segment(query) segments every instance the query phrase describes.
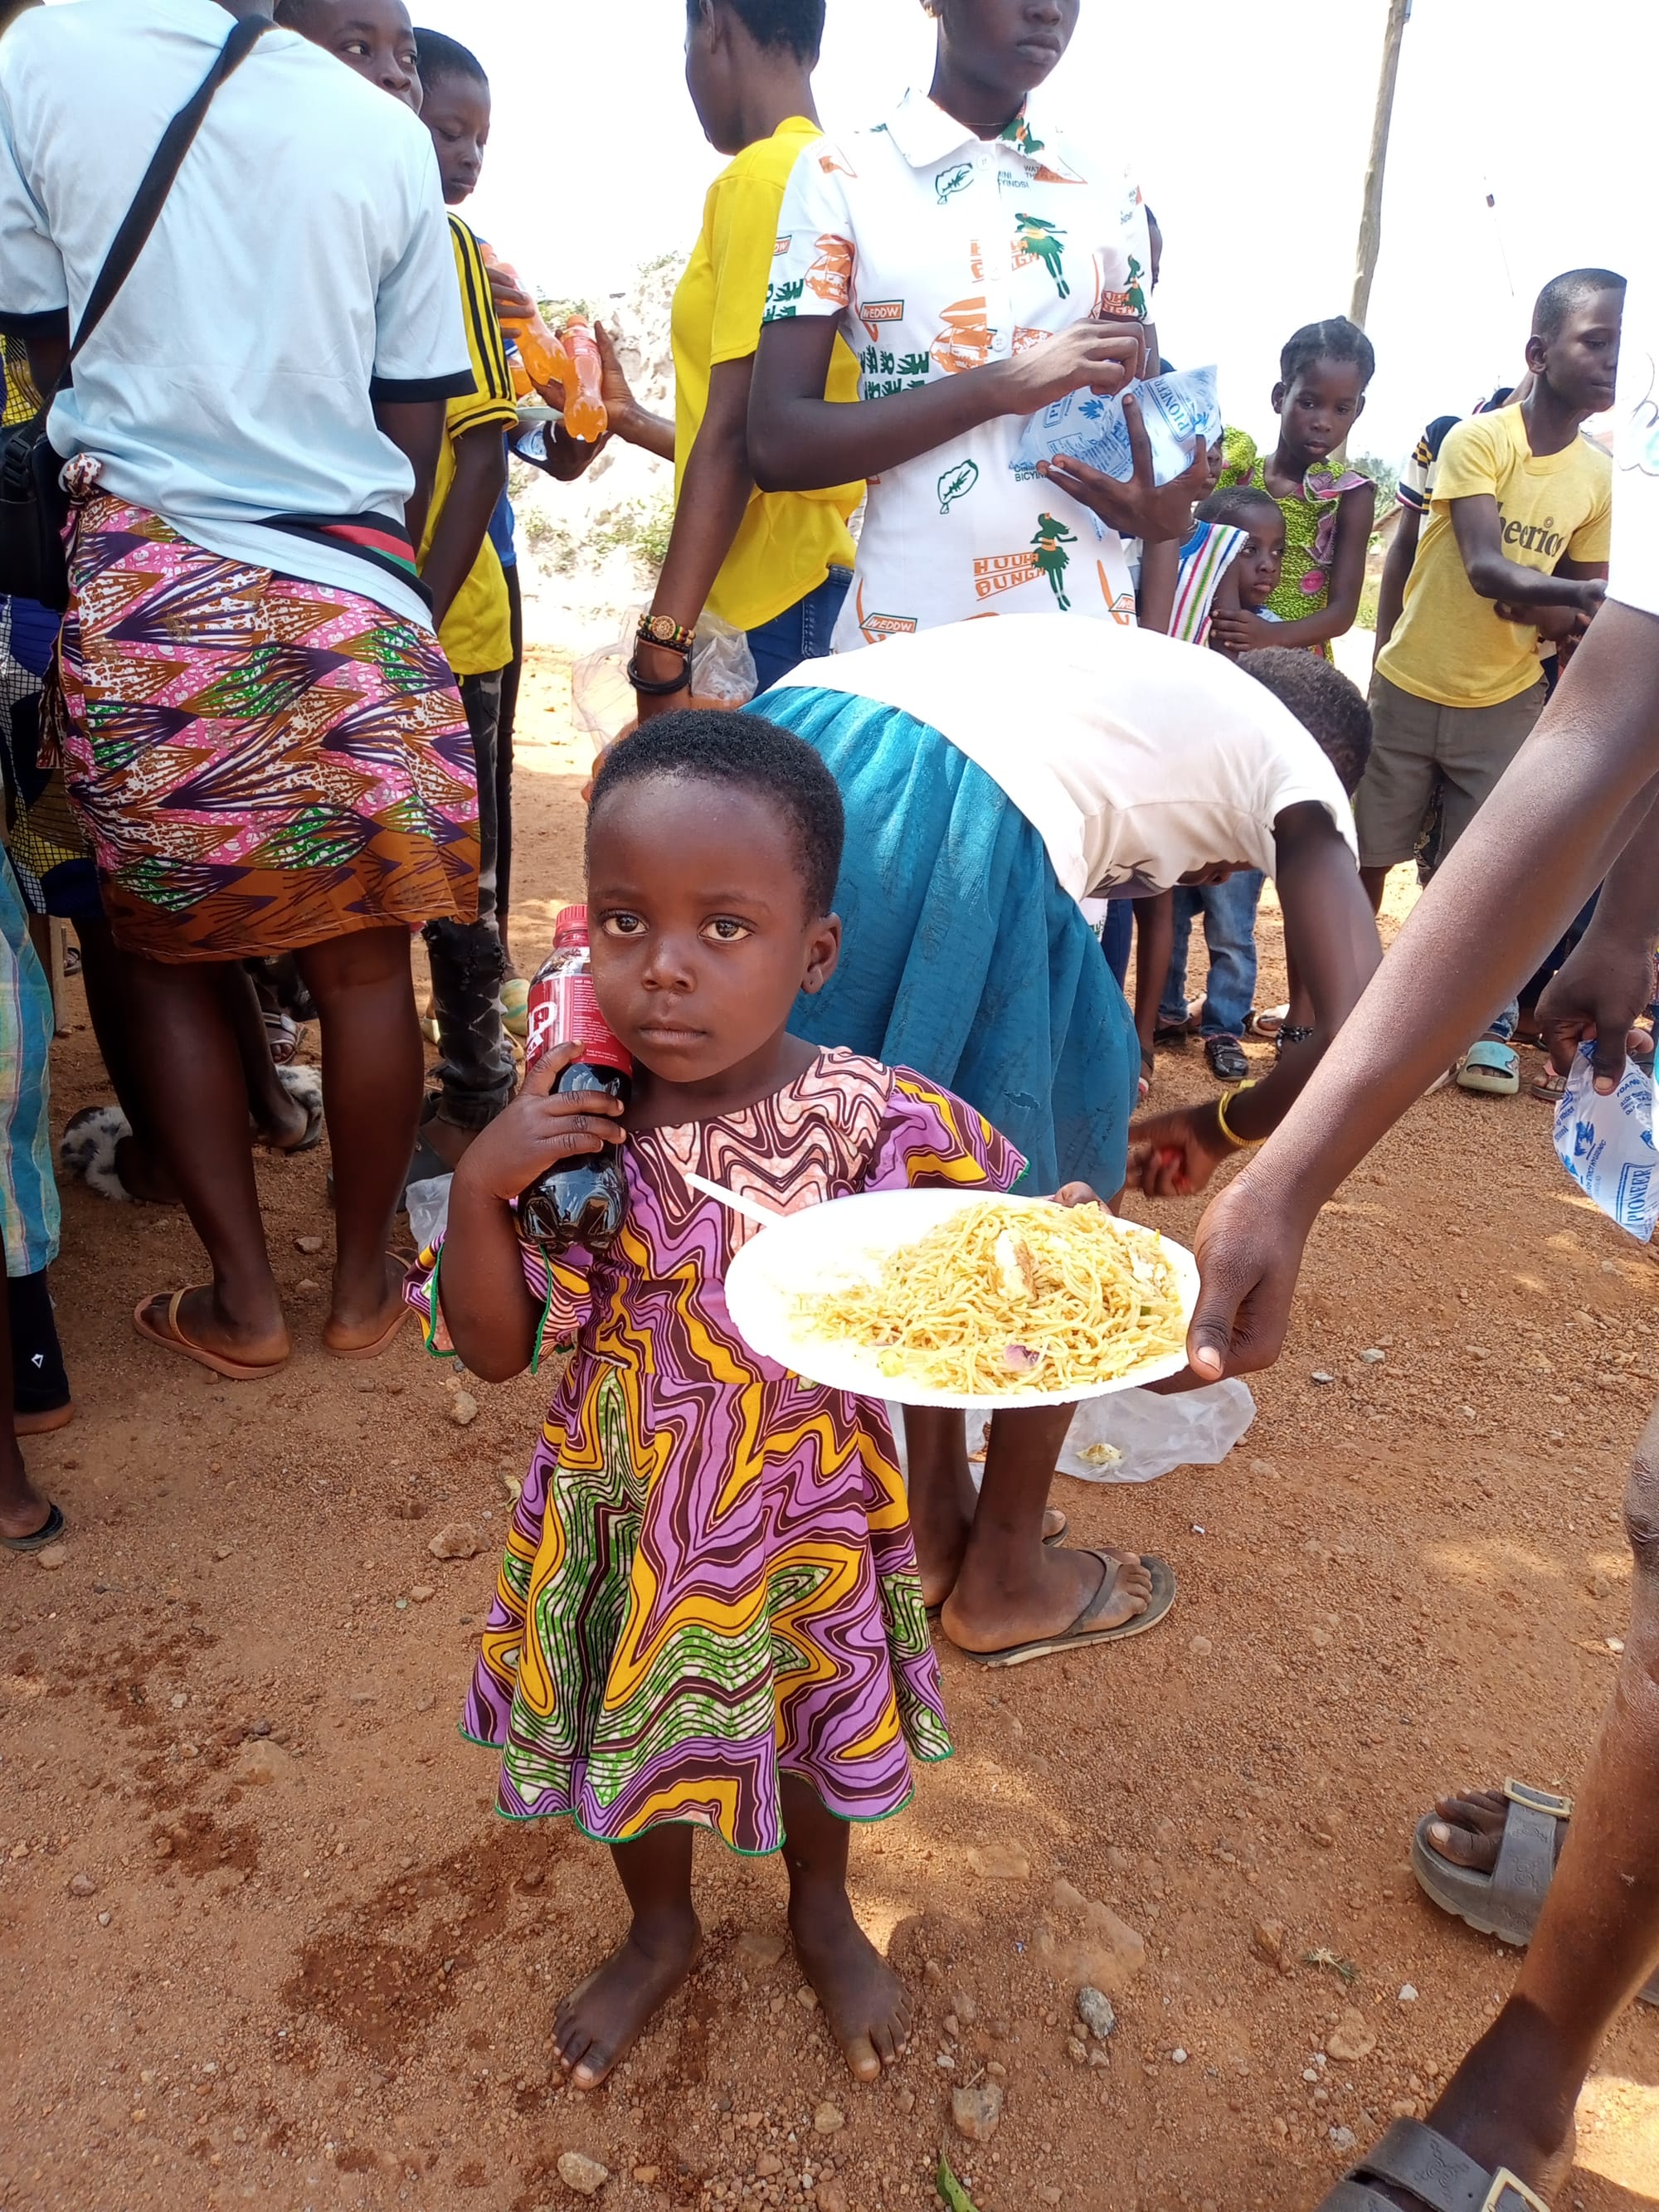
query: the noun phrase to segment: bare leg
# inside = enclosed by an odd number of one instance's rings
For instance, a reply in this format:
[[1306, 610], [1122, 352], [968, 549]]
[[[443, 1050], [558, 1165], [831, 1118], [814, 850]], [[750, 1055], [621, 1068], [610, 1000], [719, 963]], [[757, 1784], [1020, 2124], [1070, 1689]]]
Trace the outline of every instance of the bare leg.
[[960, 1412], [931, 1408], [906, 1407], [903, 1415], [908, 1471], [908, 1510], [926, 1603], [930, 1608], [942, 1604], [956, 1584], [978, 1503], [968, 1462], [965, 1416]]
[[402, 1270], [386, 1255], [398, 1203], [414, 1147], [421, 1099], [423, 1060], [412, 984], [409, 933], [395, 927], [356, 933], [307, 948], [298, 956], [307, 986], [318, 1005], [321, 1032], [325, 1104], [335, 1176], [337, 1255], [331, 1312], [323, 1331], [325, 1344], [343, 1350], [372, 1341], [383, 1331], [401, 1298]]
[[802, 1971], [817, 1995], [850, 2070], [860, 2081], [874, 2081], [902, 2050], [909, 2034], [913, 2014], [906, 1988], [858, 1924], [846, 1887], [850, 1826], [828, 1811], [814, 1790], [799, 1777], [785, 1773], [780, 1782], [786, 1834], [784, 1856], [790, 1882], [789, 1921]]
[[983, 1482], [957, 1579], [943, 1607], [941, 1622], [954, 1644], [969, 1651], [992, 1652], [1065, 1631], [1086, 1610], [1109, 1574], [1116, 1577], [1113, 1596], [1091, 1626], [1109, 1629], [1145, 1610], [1151, 1596], [1151, 1578], [1135, 1554], [1109, 1553], [1108, 1561], [1083, 1548], [1047, 1548], [1042, 1540], [1048, 1492], [1073, 1409], [1064, 1407], [998, 1412], [993, 1418]]
[[1359, 872], [1362, 884], [1370, 902], [1374, 913], [1379, 913], [1390, 867], [1383, 866], [1361, 867]]
[[301, 1140], [306, 1132], [307, 1115], [283, 1085], [271, 1055], [257, 989], [252, 978], [240, 961], [223, 963], [217, 970], [227, 1024], [234, 1037], [243, 1068], [248, 1109], [262, 1138], [276, 1149], [285, 1150]]
[[21, 1538], [36, 1534], [51, 1517], [51, 1504], [32, 1484], [17, 1442], [12, 1404], [11, 1376], [11, 1340], [9, 1308], [6, 1298], [0, 1295], [0, 1537]]
[[212, 1286], [191, 1292], [179, 1316], [185, 1334], [200, 1345], [249, 1364], [270, 1365], [285, 1358], [291, 1348], [264, 1243], [247, 1134], [246, 1087], [240, 1055], [225, 1018], [223, 996], [215, 963], [165, 963], [125, 954], [121, 965], [129, 1015], [126, 1033], [140, 1102], [152, 1102], [151, 1137], [207, 1252], [213, 1273]]
[[[1613, 2021], [1659, 1964], [1659, 1410], [1655, 1411], [1640, 1441], [1626, 1495], [1627, 1528], [1635, 1561], [1632, 1618], [1614, 1692], [1576, 1802], [1565, 1845], [1514, 1991], [1491, 2027], [1466, 2057], [1428, 2117], [1430, 2124], [1489, 2168], [1504, 2164], [1547, 2199], [1565, 2182], [1573, 2155], [1573, 2110], [1599, 2044]], [[1419, 2211], [1410, 2194], [1383, 2191], [1393, 2201]]]
[[92, 1028], [118, 1103], [133, 1133], [117, 1146], [115, 1165], [124, 1186], [134, 1198], [153, 1204], [179, 1205], [182, 1199], [157, 1146], [146, 1100], [142, 1094], [130, 1036], [131, 1006], [127, 988], [128, 957], [116, 950], [108, 921], [101, 915], [76, 919], [76, 928], [82, 955], [82, 977]]
[[611, 1855], [634, 1915], [628, 1936], [605, 1962], [560, 2002], [556, 2017], [555, 2044], [561, 2063], [580, 2090], [596, 2088], [628, 2053], [646, 2026], [690, 1972], [701, 1946], [701, 1929], [690, 1899], [693, 1829], [687, 1824], [656, 1827], [635, 1842], [611, 1846]]
[[1134, 1019], [1144, 1061], [1152, 1050], [1163, 992], [1167, 981], [1174, 944], [1174, 893], [1169, 891], [1134, 901], [1136, 928]]

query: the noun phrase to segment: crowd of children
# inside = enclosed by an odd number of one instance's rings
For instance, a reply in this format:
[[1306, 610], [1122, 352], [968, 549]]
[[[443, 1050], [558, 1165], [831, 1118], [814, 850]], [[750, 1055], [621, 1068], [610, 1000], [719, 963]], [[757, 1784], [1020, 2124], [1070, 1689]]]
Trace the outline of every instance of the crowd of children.
[[[0, 47], [0, 87], [29, 125], [0, 160], [0, 239], [32, 225], [32, 259], [0, 268], [9, 423], [38, 413], [149, 144], [221, 48], [231, 14], [258, 27], [216, 64], [235, 130], [264, 103], [271, 171], [294, 198], [277, 270], [342, 390], [303, 426], [279, 383], [295, 364], [273, 355], [266, 416], [228, 403], [205, 339], [196, 470], [181, 493], [178, 394], [108, 392], [144, 316], [210, 326], [192, 282], [211, 286], [238, 252], [198, 196], [163, 210], [154, 261], [80, 361], [63, 432], [75, 502], [68, 617], [0, 601], [8, 830], [0, 865], [0, 1200], [9, 1296], [1, 1314], [0, 1541], [40, 1550], [65, 1525], [29, 1481], [16, 1439], [71, 1417], [46, 1271], [58, 1249], [49, 1150], [50, 998], [30, 915], [74, 920], [97, 1039], [120, 1105], [101, 1170], [127, 1195], [182, 1202], [212, 1265], [211, 1283], [144, 1299], [133, 1317], [149, 1344], [239, 1381], [269, 1376], [291, 1348], [266, 1255], [248, 1155], [248, 1117], [269, 1143], [332, 1145], [339, 1245], [327, 1349], [374, 1358], [419, 1310], [429, 1345], [489, 1381], [572, 1346], [514, 1517], [464, 1731], [501, 1752], [500, 1806], [514, 1819], [566, 1814], [610, 1848], [633, 1916], [624, 1943], [564, 2000], [558, 2052], [592, 2087], [691, 1968], [699, 1941], [690, 1870], [697, 1825], [745, 1853], [781, 1850], [798, 1951], [851, 2066], [872, 2080], [909, 2026], [903, 1987], [858, 1927], [846, 1891], [850, 1825], [898, 1811], [913, 1763], [948, 1755], [929, 1612], [969, 1655], [992, 1666], [1144, 1632], [1168, 1612], [1167, 1563], [1062, 1547], [1046, 1506], [1066, 1420], [1001, 1413], [976, 1498], [960, 1417], [908, 1424], [908, 1490], [881, 1408], [798, 1380], [745, 1346], [725, 1300], [726, 1269], [748, 1232], [687, 1177], [708, 1176], [785, 1212], [830, 1197], [927, 1185], [1156, 1198], [1196, 1189], [1294, 1104], [1364, 990], [1380, 955], [1370, 906], [1437, 811], [1449, 853], [1519, 750], [1545, 698], [1546, 647], [1565, 657], [1604, 593], [1612, 470], [1583, 425], [1612, 404], [1623, 280], [1595, 268], [1557, 279], [1540, 299], [1523, 391], [1449, 430], [1431, 431], [1433, 484], [1403, 488], [1370, 707], [1330, 664], [1361, 608], [1376, 486], [1345, 459], [1376, 358], [1364, 331], [1337, 317], [1292, 333], [1272, 395], [1270, 450], [1236, 427], [1167, 484], [1155, 481], [1132, 399], [1126, 483], [1061, 459], [1039, 481], [1010, 466], [1024, 419], [1085, 386], [1114, 391], [1156, 366], [1146, 331], [1160, 241], [1133, 184], [1096, 143], [1060, 137], [1042, 105], [1077, 12], [923, 0], [939, 26], [928, 93], [870, 129], [825, 140], [811, 105], [824, 0], [688, 0], [688, 83], [709, 139], [732, 158], [712, 188], [674, 315], [676, 419], [640, 408], [605, 346], [609, 427], [676, 463], [678, 505], [667, 557], [630, 666], [641, 725], [599, 765], [587, 814], [586, 898], [599, 1017], [634, 1066], [623, 1105], [557, 1081], [576, 1053], [562, 1043], [520, 1084], [525, 985], [509, 951], [512, 745], [522, 640], [508, 457], [568, 482], [602, 442], [515, 396], [534, 304], [457, 210], [477, 185], [491, 125], [483, 66], [466, 46], [411, 23], [402, 0], [84, 0]], [[550, 1164], [622, 1144], [623, 1231], [550, 1256], [520, 1237], [514, 1201]], [[73, 106], [43, 88], [150, 70], [98, 220], [40, 230], [38, 210], [75, 204]], [[688, 706], [699, 623], [744, 634], [759, 712], [678, 712]], [[1229, 1090], [1130, 1127], [1155, 1049], [1195, 1036]], [[405, 1184], [450, 1175], [447, 1231], [409, 1275], [386, 1243]], [[1290, 996], [1257, 1006], [1257, 909], [1278, 884]], [[1466, 1054], [1466, 1088], [1515, 1090], [1512, 1007]], [[417, 929], [427, 944], [438, 1061], [426, 1085], [408, 963]], [[296, 1014], [320, 1019], [323, 1095], [283, 1078]], [[1015, 240], [994, 318], [987, 238], [1017, 197]], [[283, 149], [268, 102], [284, 100], [317, 143]], [[1121, 990], [1130, 905], [1140, 935], [1133, 1017]], [[165, 66], [142, 41], [150, 13], [175, 22]], [[1194, 924], [1208, 948], [1201, 1003], [1188, 998]], [[1082, 916], [1101, 898], [1116, 981]], [[1271, 1041], [1273, 1072], [1251, 1084], [1246, 1038]], [[163, 691], [144, 655], [164, 637], [173, 659]]]

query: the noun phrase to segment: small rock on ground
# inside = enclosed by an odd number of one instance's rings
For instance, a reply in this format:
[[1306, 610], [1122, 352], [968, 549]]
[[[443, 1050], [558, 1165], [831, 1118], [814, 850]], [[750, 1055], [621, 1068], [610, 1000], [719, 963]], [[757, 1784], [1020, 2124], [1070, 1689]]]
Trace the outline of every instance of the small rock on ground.
[[449, 1418], [458, 1426], [468, 1426], [477, 1417], [479, 1410], [477, 1400], [470, 1394], [463, 1390], [458, 1390], [450, 1401]]
[[1113, 2006], [1102, 1991], [1087, 1984], [1077, 1993], [1076, 2008], [1079, 2018], [1092, 2036], [1103, 2041], [1110, 2037], [1116, 2025], [1116, 2017]]
[[575, 2151], [567, 2151], [558, 2158], [557, 2169], [562, 2181], [574, 2192], [586, 2196], [595, 2195], [610, 2178], [609, 2170], [594, 2159]]
[[46, 1547], [34, 1555], [38, 1567], [42, 1571], [51, 1572], [61, 1569], [67, 1562], [70, 1555], [68, 1547], [59, 1541]]
[[444, 1560], [467, 1559], [475, 1556], [478, 1549], [477, 1531], [469, 1524], [459, 1522], [446, 1525], [429, 1540], [428, 1549], [433, 1557]]
[[815, 2132], [820, 2135], [830, 2135], [838, 2132], [845, 2124], [845, 2115], [840, 2108], [826, 2101], [819, 2105], [815, 2111], [812, 2125]]
[[975, 2087], [955, 2089], [952, 2094], [952, 2118], [958, 2133], [971, 2142], [988, 2142], [995, 2133], [1001, 2117], [1005, 2094], [1000, 2085], [992, 2081]]

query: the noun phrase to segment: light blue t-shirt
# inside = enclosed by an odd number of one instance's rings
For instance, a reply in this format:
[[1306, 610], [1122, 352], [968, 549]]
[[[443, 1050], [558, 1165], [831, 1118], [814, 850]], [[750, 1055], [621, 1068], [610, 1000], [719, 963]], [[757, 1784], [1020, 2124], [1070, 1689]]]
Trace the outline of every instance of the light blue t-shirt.
[[[429, 628], [423, 602], [393, 575], [337, 547], [262, 527], [261, 516], [401, 516], [414, 484], [408, 460], [376, 426], [372, 403], [446, 398], [472, 389], [453, 258], [430, 137], [410, 111], [299, 34], [271, 28], [217, 94], [132, 273], [76, 364], [74, 386], [55, 403], [49, 428], [58, 452], [98, 456], [103, 490], [153, 511], [209, 551], [356, 592]], [[82, 0], [19, 17], [0, 45], [0, 327], [26, 331], [70, 314], [71, 329], [167, 123], [204, 78], [234, 21], [214, 0]]]

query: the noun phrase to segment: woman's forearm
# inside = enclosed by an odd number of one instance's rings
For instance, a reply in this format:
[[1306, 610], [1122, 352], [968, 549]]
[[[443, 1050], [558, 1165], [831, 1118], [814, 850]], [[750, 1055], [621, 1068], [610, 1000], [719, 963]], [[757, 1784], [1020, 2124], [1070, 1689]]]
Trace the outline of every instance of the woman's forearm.
[[1659, 700], [1659, 619], [1611, 602], [1598, 618], [1532, 736], [1430, 885], [1379, 971], [1285, 1121], [1250, 1167], [1251, 1178], [1304, 1228], [1351, 1170], [1488, 1021], [1494, 1008], [1524, 980], [1610, 868], [1648, 812], [1648, 786], [1659, 765], [1655, 705]]
[[796, 327], [784, 323], [763, 331], [749, 421], [749, 455], [757, 483], [766, 492], [814, 490], [878, 475], [972, 432], [988, 422], [1013, 410], [1012, 362], [994, 362], [892, 396], [848, 404], [775, 391], [766, 368], [774, 331]]

